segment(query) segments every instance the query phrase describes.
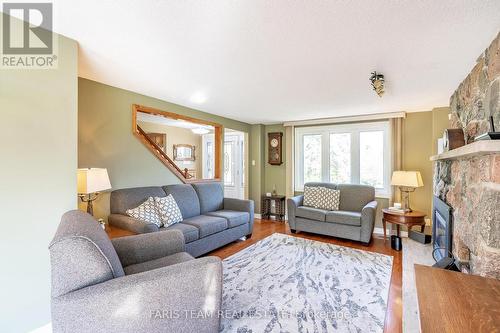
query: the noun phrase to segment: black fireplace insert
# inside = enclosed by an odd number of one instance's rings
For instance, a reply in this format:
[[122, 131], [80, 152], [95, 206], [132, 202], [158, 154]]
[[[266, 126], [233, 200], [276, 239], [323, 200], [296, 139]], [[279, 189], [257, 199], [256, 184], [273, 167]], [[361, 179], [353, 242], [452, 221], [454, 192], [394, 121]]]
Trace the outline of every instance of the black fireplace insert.
[[434, 196], [433, 201], [433, 248], [434, 250], [433, 255], [436, 261], [438, 261], [446, 257], [452, 257], [452, 208], [438, 197]]

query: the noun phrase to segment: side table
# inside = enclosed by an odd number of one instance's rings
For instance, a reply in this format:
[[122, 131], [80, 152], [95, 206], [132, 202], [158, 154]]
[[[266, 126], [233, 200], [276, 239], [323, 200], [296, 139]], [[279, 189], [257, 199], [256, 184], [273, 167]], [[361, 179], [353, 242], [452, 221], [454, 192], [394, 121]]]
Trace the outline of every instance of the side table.
[[386, 238], [386, 223], [391, 223], [396, 224], [397, 232], [397, 236], [400, 237], [400, 226], [407, 226], [409, 232], [413, 226], [421, 226], [421, 232], [424, 232], [425, 226], [425, 218], [426, 214], [418, 211], [414, 211], [406, 213], [402, 213], [393, 211], [386, 208], [387, 209], [382, 209], [383, 215], [382, 221], [383, 225], [384, 237], [384, 242]]
[[[270, 219], [270, 216], [275, 216], [278, 220], [283, 221], [285, 217], [285, 201], [286, 197], [282, 195], [265, 196], [265, 194], [262, 198], [261, 212], [262, 218]], [[275, 204], [275, 212], [271, 212], [272, 202], [276, 203]]]

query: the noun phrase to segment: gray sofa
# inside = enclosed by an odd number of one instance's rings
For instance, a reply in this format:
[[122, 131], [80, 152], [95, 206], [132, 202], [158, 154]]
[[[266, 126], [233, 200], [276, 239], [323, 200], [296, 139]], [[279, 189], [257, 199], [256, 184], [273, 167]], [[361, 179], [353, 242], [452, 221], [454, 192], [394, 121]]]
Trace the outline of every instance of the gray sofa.
[[[54, 238], [49, 246], [51, 263], [52, 283], [51, 313], [53, 332], [105, 332], [109, 333], [140, 332], [218, 332], [220, 322], [218, 314], [221, 305], [222, 287], [222, 266], [219, 258], [211, 257], [196, 259], [184, 251], [184, 235], [178, 230], [124, 237], [111, 240], [97, 222], [89, 214], [79, 211], [70, 211], [64, 215]], [[184, 311], [198, 311], [212, 315], [194, 317], [186, 316]]]
[[303, 206], [303, 195], [296, 196], [288, 199], [288, 223], [293, 234], [298, 230], [338, 237], [369, 243], [374, 229], [377, 204], [375, 200], [375, 189], [371, 186], [348, 184], [342, 184], [320, 183], [313, 182], [304, 184], [311, 187], [320, 186], [340, 190], [340, 205], [338, 211], [328, 211], [321, 209]]
[[[223, 189], [222, 184], [215, 182], [209, 183], [181, 184], [169, 185], [161, 187], [142, 187], [116, 190], [111, 193], [110, 206], [111, 213], [107, 220], [111, 225], [137, 233], [145, 233], [169, 230], [178, 230], [183, 233], [186, 245], [186, 251], [195, 257], [197, 257], [245, 236], [249, 238], [252, 234], [254, 219], [254, 202], [250, 200], [242, 200], [223, 197]], [[137, 220], [126, 215], [126, 210], [137, 207], [149, 197], [164, 197], [171, 193], [180, 208], [184, 220], [167, 228], [159, 228], [154, 224]]]

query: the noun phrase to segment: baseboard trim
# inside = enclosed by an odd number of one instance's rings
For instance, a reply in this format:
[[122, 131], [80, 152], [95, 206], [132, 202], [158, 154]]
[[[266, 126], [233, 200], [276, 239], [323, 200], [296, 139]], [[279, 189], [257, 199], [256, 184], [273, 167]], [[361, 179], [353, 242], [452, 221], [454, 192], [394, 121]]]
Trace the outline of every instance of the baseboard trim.
[[261, 214], [259, 213], [254, 213], [254, 218], [261, 219]]
[[[383, 228], [379, 227], [375, 227], [373, 233], [374, 234], [381, 235], [385, 234], [383, 232]], [[401, 231], [400, 233], [401, 237], [408, 237], [408, 233], [405, 231]], [[389, 228], [387, 231], [387, 236], [389, 237], [391, 235], [391, 231]]]

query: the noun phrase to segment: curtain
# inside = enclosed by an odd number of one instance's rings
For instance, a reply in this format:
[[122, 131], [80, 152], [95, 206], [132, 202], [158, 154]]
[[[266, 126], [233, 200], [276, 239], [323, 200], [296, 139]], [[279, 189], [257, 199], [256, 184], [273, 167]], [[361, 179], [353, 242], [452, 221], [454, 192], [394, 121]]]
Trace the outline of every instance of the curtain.
[[285, 171], [286, 183], [286, 189], [285, 194], [287, 198], [293, 197], [294, 195], [294, 135], [294, 126], [286, 126], [285, 129], [285, 136], [286, 140], [285, 149], [285, 154], [286, 158], [285, 162], [286, 167]]
[[[391, 131], [392, 162], [392, 166], [391, 175], [393, 171], [402, 170], [403, 154], [403, 118], [392, 118], [390, 121]], [[394, 202], [401, 202], [401, 195], [399, 190], [398, 192], [394, 185], [391, 189], [391, 194], [390, 205], [392, 206]]]

